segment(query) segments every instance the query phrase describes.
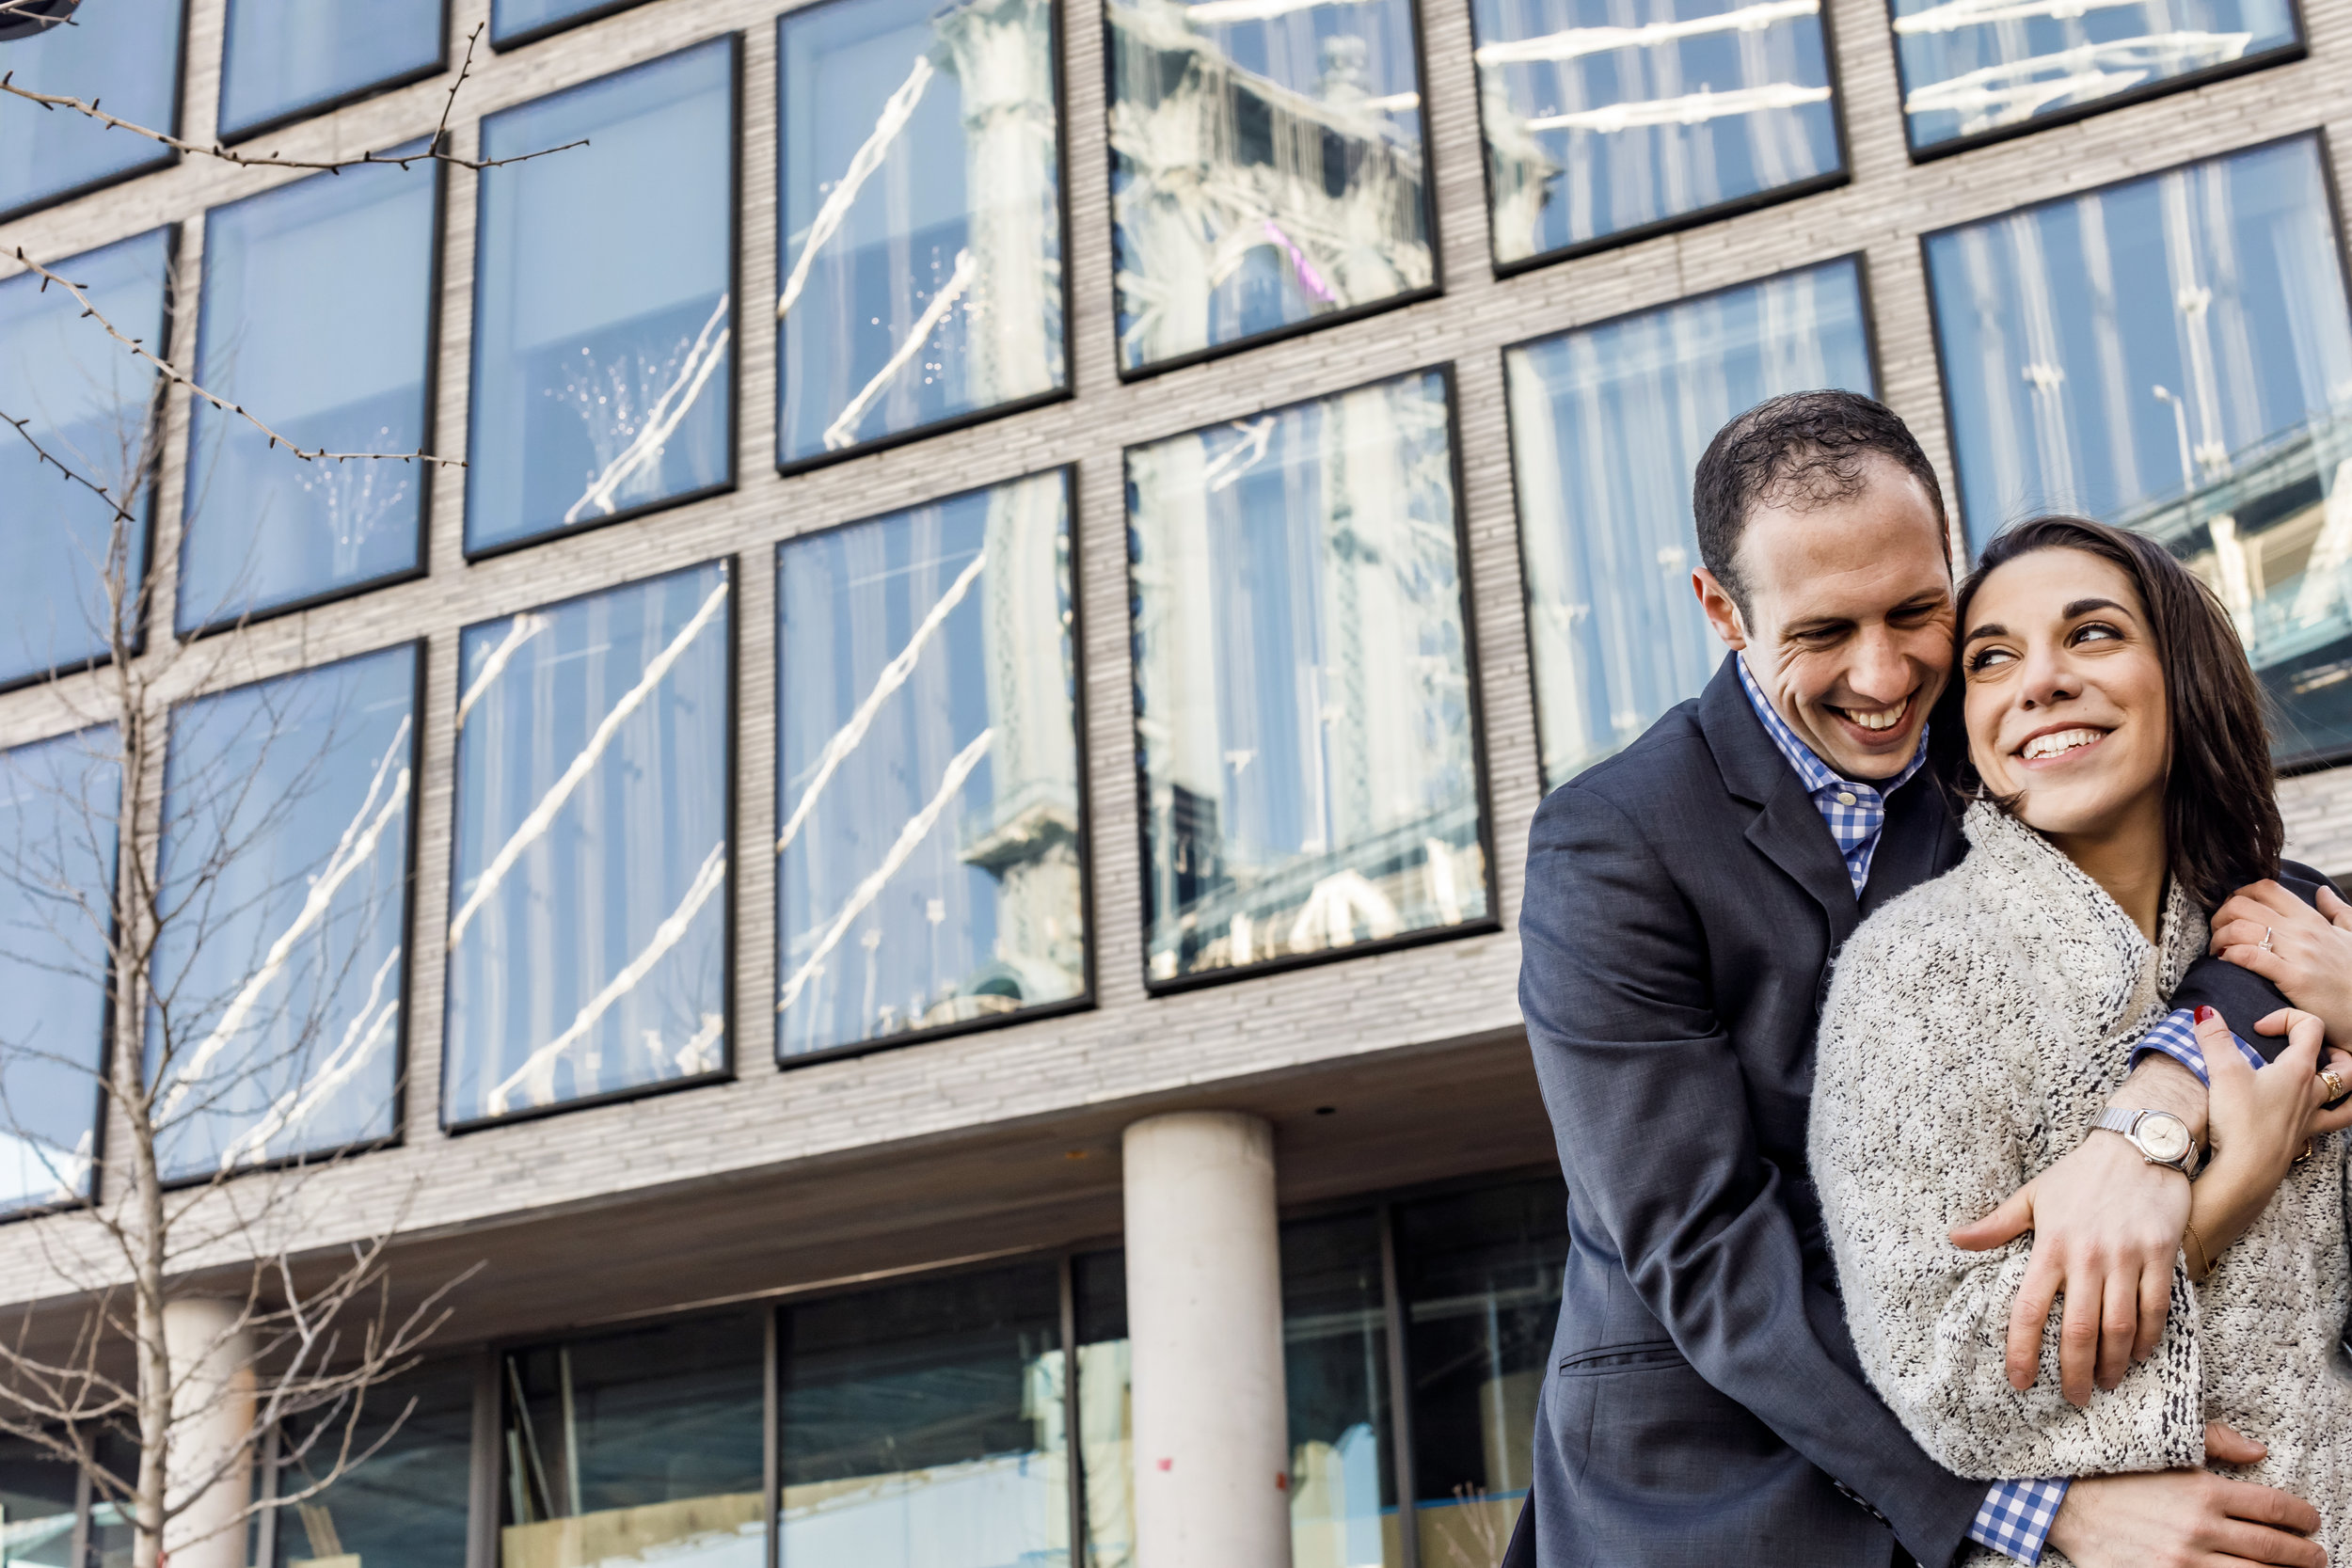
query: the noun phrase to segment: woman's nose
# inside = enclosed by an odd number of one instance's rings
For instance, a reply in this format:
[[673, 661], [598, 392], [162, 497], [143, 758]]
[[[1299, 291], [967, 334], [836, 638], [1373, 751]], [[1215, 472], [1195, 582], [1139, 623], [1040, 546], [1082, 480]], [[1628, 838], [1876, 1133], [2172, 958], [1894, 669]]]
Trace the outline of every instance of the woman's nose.
[[2054, 648], [2038, 648], [2027, 651], [2022, 694], [2027, 706], [2046, 706], [2079, 695], [2080, 685], [2060, 651]]

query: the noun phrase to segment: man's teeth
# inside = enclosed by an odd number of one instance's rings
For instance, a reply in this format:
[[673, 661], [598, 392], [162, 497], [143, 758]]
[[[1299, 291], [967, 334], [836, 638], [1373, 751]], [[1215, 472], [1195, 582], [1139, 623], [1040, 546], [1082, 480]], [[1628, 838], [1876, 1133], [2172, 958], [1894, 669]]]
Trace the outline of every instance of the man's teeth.
[[1870, 712], [1850, 708], [1839, 710], [1852, 721], [1867, 730], [1882, 731], [1893, 728], [1899, 722], [1907, 712], [1908, 703], [1908, 699], [1893, 707]]
[[2021, 755], [2027, 761], [2057, 755], [2075, 748], [2091, 744], [2104, 737], [2104, 732], [2089, 728], [2079, 728], [2042, 735], [2029, 739], [2022, 749]]

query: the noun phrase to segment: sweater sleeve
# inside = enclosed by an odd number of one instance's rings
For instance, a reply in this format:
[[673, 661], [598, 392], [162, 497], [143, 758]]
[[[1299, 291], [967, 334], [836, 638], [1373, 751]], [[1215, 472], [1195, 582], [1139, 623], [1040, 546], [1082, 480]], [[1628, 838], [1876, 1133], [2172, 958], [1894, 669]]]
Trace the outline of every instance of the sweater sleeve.
[[2004, 1360], [2009, 1316], [2029, 1259], [2030, 1236], [1988, 1253], [1963, 1252], [1947, 1239], [1949, 1227], [1982, 1215], [2035, 1173], [2040, 1162], [2032, 1132], [2049, 1117], [2027, 999], [1976, 978], [1983, 967], [1953, 948], [1951, 922], [1903, 921], [1896, 909], [1858, 931], [1840, 960], [1823, 1012], [1808, 1148], [1857, 1351], [1867, 1377], [1927, 1452], [1957, 1474], [1982, 1479], [2084, 1475], [2201, 1465], [2203, 1427], [2196, 1296], [2177, 1265], [2167, 1327], [2154, 1354], [2079, 1409], [2058, 1392], [2058, 1312], [2045, 1326], [2040, 1376], [2024, 1394], [2009, 1386]]

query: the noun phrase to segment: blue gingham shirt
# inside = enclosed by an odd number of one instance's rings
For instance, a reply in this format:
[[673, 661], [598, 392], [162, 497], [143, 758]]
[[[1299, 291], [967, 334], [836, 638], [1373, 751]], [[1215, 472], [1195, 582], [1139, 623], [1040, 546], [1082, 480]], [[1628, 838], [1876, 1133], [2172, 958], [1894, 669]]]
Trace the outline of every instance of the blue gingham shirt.
[[[1806, 787], [1846, 863], [1855, 897], [1861, 896], [1884, 823], [1886, 796], [1916, 775], [1928, 756], [1925, 732], [1910, 762], [1893, 778], [1878, 785], [1841, 778], [1798, 737], [1761, 691], [1741, 657], [1738, 662], [1741, 685], [1763, 727]], [[1993, 1483], [1968, 1531], [1971, 1539], [2033, 1568], [2040, 1560], [2051, 1527], [2070, 1482], [2066, 1478], [1998, 1481]], [[2185, 1010], [2172, 1015], [2134, 1052], [2163, 1050], [2204, 1076], [2201, 1053], [2191, 1064], [2181, 1056], [2181, 1039], [2165, 1035], [2175, 1020], [2188, 1020], [2191, 1026], [2180, 1032], [2188, 1053], [2197, 1053], [2191, 1015]]]

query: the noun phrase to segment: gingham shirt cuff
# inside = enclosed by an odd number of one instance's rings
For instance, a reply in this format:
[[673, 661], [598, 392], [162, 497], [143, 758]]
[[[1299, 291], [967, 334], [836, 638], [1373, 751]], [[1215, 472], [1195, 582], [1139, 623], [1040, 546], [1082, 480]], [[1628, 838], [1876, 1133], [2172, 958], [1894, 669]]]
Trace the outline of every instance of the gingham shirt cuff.
[[[2135, 1069], [2145, 1054], [2152, 1052], [2162, 1053], [2191, 1071], [2201, 1082], [2209, 1083], [2208, 1069], [2196, 1037], [2193, 1013], [2188, 1009], [2176, 1009], [2160, 1022], [2133, 1048], [2128, 1065]], [[2266, 1064], [2260, 1053], [2233, 1033], [2232, 1039], [2249, 1065], [2259, 1071]]]
[[2032, 1568], [2040, 1562], [2050, 1529], [2071, 1481], [2065, 1478], [2001, 1481], [1994, 1483], [1969, 1529], [1970, 1539]]

